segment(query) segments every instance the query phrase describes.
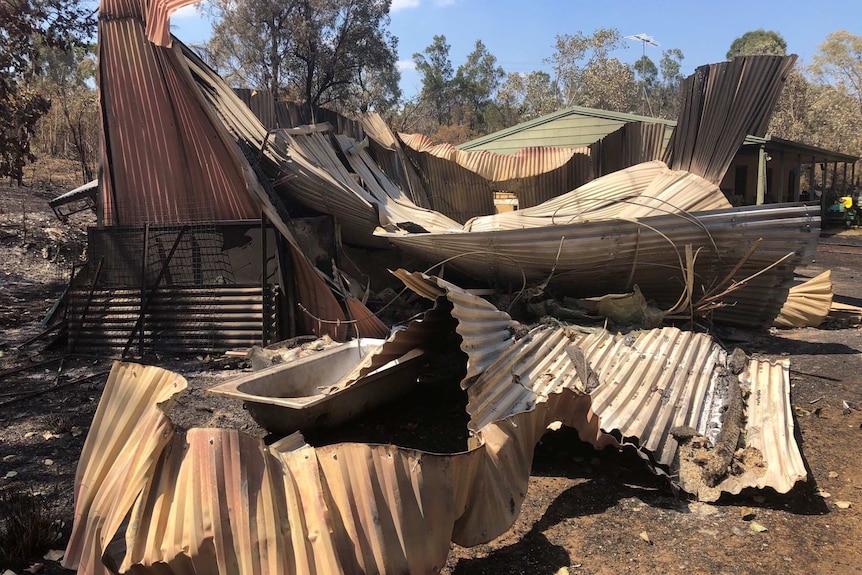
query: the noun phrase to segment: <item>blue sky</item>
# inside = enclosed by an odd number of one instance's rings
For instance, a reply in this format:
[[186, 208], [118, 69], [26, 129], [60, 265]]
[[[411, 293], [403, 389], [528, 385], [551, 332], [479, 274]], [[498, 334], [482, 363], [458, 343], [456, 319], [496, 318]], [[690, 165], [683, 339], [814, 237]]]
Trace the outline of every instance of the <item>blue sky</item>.
[[[456, 70], [473, 48], [477, 39], [481, 39], [506, 72], [527, 72], [548, 67], [542, 60], [552, 55], [555, 35], [582, 31], [587, 34], [601, 27], [615, 27], [625, 35], [647, 33], [660, 44], [659, 48], [647, 47], [647, 54], [657, 63], [664, 48], [680, 48], [684, 54], [683, 73], [687, 74], [699, 65], [723, 60], [732, 41], [747, 31], [763, 28], [780, 32], [788, 43], [788, 51], [798, 54], [807, 64], [829, 32], [844, 29], [854, 34], [862, 34], [862, 1], [855, 0], [632, 0], [427, 0], [392, 0], [390, 32], [399, 39], [399, 57], [402, 74], [401, 86], [406, 98], [416, 94], [421, 84], [420, 77], [412, 67], [412, 53], [424, 51], [436, 34], [444, 34], [451, 47], [450, 56]], [[174, 34], [186, 43], [203, 43], [210, 35], [210, 23], [193, 8], [185, 8], [172, 18]], [[642, 45], [632, 42], [629, 48], [614, 54], [625, 62], [632, 62], [641, 56]]]

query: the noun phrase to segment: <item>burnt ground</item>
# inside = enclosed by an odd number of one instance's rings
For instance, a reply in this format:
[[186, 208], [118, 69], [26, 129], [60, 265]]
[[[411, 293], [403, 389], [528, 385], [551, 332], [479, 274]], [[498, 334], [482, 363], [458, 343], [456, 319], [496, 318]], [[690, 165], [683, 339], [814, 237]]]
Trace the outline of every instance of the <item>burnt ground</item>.
[[[596, 574], [649, 573], [829, 573], [836, 575], [862, 572], [862, 478], [862, 412], [843, 406], [862, 404], [862, 331], [855, 326], [835, 321], [818, 329], [775, 330], [765, 333], [731, 331], [720, 333], [727, 345], [770, 357], [790, 355], [797, 429], [811, 478], [788, 494], [752, 492], [703, 505], [673, 491], [665, 481], [649, 473], [634, 454], [592, 450], [567, 429], [547, 434], [536, 450], [528, 494], [514, 527], [496, 541], [468, 549], [454, 545], [443, 574], [575, 573]], [[71, 264], [83, 254], [85, 219], [64, 227], [53, 216], [45, 203], [48, 198], [79, 184], [52, 180], [58, 169], [44, 169], [45, 176], [32, 175], [33, 188], [0, 188], [0, 511], [10, 493], [34, 493], [41, 499], [42, 511], [57, 538], [45, 548], [64, 549], [71, 525], [75, 466], [111, 363], [107, 357], [68, 357], [44, 338], [22, 348], [20, 344], [40, 332], [39, 322], [67, 281]], [[307, 435], [312, 445], [347, 440], [390, 442], [438, 451], [457, 450], [466, 444], [464, 396], [453, 384], [459, 378], [453, 371], [440, 380], [441, 364], [429, 366], [417, 389], [398, 402], [339, 431]], [[159, 357], [146, 360], [181, 373], [191, 382], [172, 415], [178, 426], [233, 426], [260, 437], [266, 435], [238, 405], [204, 393], [205, 387], [237, 374], [237, 367], [206, 357]], [[799, 270], [808, 277], [832, 268], [837, 300], [862, 304], [862, 236], [852, 231], [823, 238], [816, 260]], [[0, 573], [8, 568], [19, 574], [35, 563], [43, 563], [40, 573], [63, 573], [57, 562], [41, 558], [45, 551], [0, 562]], [[767, 531], [752, 531], [750, 514]], [[852, 508], [839, 509], [838, 501], [852, 502]]]

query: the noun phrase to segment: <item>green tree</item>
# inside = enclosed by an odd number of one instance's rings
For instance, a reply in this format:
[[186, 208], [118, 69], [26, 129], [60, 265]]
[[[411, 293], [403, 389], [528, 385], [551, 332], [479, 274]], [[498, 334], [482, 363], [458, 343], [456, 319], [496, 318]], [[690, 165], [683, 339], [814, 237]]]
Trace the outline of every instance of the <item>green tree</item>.
[[546, 60], [553, 68], [562, 106], [579, 105], [617, 111], [629, 112], [636, 108], [637, 92], [633, 69], [609, 54], [614, 50], [625, 47], [620, 33], [617, 29], [600, 28], [588, 36], [579, 31], [574, 35], [560, 35], [556, 37], [554, 54]]
[[534, 71], [527, 73], [509, 73], [498, 92], [497, 101], [503, 115], [504, 125], [509, 126], [554, 112], [557, 108], [559, 99], [556, 89], [556, 84], [549, 73], [542, 71]]
[[93, 9], [82, 5], [76, 0], [4, 0], [0, 5], [0, 106], [3, 112], [0, 116], [0, 177], [12, 177], [21, 186], [23, 178], [23, 166], [35, 159], [31, 151], [31, 141], [38, 121], [50, 108], [49, 96], [35, 87], [35, 81], [43, 71], [45, 48], [66, 51], [81, 45], [92, 36], [95, 22]]
[[435, 35], [431, 44], [421, 53], [413, 53], [413, 59], [417, 70], [422, 76], [422, 85], [419, 108], [423, 103], [439, 126], [450, 123], [454, 89], [454, 72], [449, 53], [450, 47], [446, 40], [445, 35]]
[[277, 99], [283, 97], [315, 107], [326, 105], [345, 112], [366, 110], [372, 108], [385, 112], [399, 97], [397, 61], [397, 40], [388, 32], [390, 0], [248, 0], [241, 2], [230, 0], [213, 0], [214, 18], [213, 38], [208, 46], [210, 58], [232, 84], [270, 90]]
[[812, 63], [811, 70], [817, 79], [824, 83], [828, 83], [839, 86], [848, 94], [855, 98], [858, 103], [862, 114], [862, 36], [854, 35], [846, 31], [841, 30], [829, 34], [824, 43], [820, 45]]
[[480, 134], [492, 131], [498, 126], [493, 126], [495, 118], [499, 119], [499, 111], [496, 105], [495, 99], [497, 91], [506, 74], [503, 68], [497, 65], [496, 57], [491, 54], [481, 40], [477, 40], [473, 51], [468, 56], [464, 64], [459, 67], [453, 81], [457, 103], [460, 107], [461, 117], [457, 123], [468, 125], [472, 131]]
[[676, 47], [663, 51], [659, 64], [660, 74], [659, 83], [653, 91], [654, 115], [660, 118], [676, 119], [678, 115], [681, 95], [680, 88], [683, 77], [681, 70], [681, 65], [684, 58], [683, 52]]
[[787, 44], [784, 38], [778, 32], [760, 29], [747, 32], [733, 41], [726, 55], [728, 60], [738, 56], [757, 55], [786, 55], [787, 48]]

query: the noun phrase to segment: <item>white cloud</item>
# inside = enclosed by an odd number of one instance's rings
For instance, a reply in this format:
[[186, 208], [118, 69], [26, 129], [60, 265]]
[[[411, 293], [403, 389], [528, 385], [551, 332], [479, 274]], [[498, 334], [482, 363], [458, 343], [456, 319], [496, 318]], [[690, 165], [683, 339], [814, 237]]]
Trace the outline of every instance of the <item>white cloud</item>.
[[390, 8], [390, 12], [393, 13], [404, 9], [415, 8], [420, 5], [420, 0], [392, 0]]
[[412, 60], [399, 60], [396, 65], [398, 69], [402, 71], [407, 70], [415, 70], [416, 68], [415, 62]]

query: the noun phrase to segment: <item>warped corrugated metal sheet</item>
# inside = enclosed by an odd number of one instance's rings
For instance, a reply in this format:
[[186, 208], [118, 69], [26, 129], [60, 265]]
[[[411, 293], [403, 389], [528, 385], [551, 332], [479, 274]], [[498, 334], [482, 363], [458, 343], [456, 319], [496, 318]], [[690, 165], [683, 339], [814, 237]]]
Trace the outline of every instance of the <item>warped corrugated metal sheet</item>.
[[[452, 541], [470, 546], [496, 538], [511, 526], [525, 497], [533, 449], [549, 423], [560, 420], [576, 427], [582, 437], [599, 445], [616, 444], [612, 437], [601, 434], [589, 409], [589, 397], [568, 389], [552, 396], [538, 408], [483, 427], [469, 452], [439, 455], [388, 445], [340, 444], [317, 448], [307, 447], [296, 434], [267, 447], [262, 441], [234, 430], [194, 429], [177, 436], [156, 400], [169, 401], [181, 387], [171, 385], [175, 374], [154, 368], [118, 363], [112, 372], [79, 464], [75, 525], [63, 565], [86, 574], [109, 573], [99, 562], [103, 554], [123, 572], [145, 568], [171, 573], [435, 573], [444, 565]], [[114, 419], [125, 422], [121, 427], [110, 426]], [[119, 534], [120, 545], [107, 546]], [[144, 370], [146, 379], [132, 375]]]
[[427, 178], [433, 182], [445, 172], [449, 186], [453, 185], [453, 178], [463, 176], [465, 185], [475, 179], [452, 167], [442, 164], [439, 160], [446, 160], [477, 174], [490, 183], [491, 190], [511, 192], [517, 195], [520, 208], [531, 207], [578, 187], [593, 178], [590, 150], [586, 148], [579, 149], [542, 147], [525, 148], [514, 154], [498, 154], [487, 151], [470, 151], [460, 150], [448, 144], [435, 144], [426, 136], [419, 134], [399, 134], [400, 138], [408, 148], [408, 152], [421, 167]]
[[820, 223], [818, 206], [768, 205], [643, 218], [637, 221], [619, 220], [552, 225], [525, 229], [439, 234], [384, 234], [390, 241], [407, 252], [430, 262], [453, 258], [448, 264], [475, 278], [504, 285], [546, 281], [554, 268], [551, 284], [565, 289], [568, 296], [584, 297], [629, 291], [636, 283], [645, 295], [667, 308], [674, 304], [682, 289], [675, 278], [682, 279], [681, 265], [684, 245], [700, 250], [695, 267], [697, 290], [713, 286], [729, 274], [755, 244], [762, 239], [758, 248], [733, 275], [736, 281], [749, 277], [790, 254], [788, 259], [757, 277], [727, 298], [729, 305], [716, 311], [714, 317], [728, 323], [747, 326], [769, 326], [784, 303], [793, 278], [793, 270], [803, 258], [814, 254]]
[[107, 225], [253, 219], [260, 213], [247, 190], [246, 180], [233, 155], [199, 107], [193, 89], [184, 80], [181, 62], [174, 50], [153, 45], [145, 36], [143, 13], [163, 13], [177, 8], [178, 2], [147, 2], [143, 0], [103, 0], [100, 6], [99, 33], [99, 83], [103, 130], [102, 220]]
[[800, 327], [817, 327], [823, 322], [829, 313], [833, 303], [833, 295], [830, 269], [813, 278], [790, 288], [786, 300], [774, 322], [774, 326], [787, 328]]
[[[349, 183], [355, 186], [361, 185], [362, 189], [371, 195], [372, 199], [378, 207], [381, 221], [384, 225], [408, 223], [420, 226], [427, 231], [448, 231], [460, 227], [457, 222], [435, 211], [418, 207], [405, 195], [403, 191], [390, 180], [369, 155], [363, 144], [345, 135], [336, 135], [335, 139], [354, 174], [359, 177], [360, 183], [355, 182], [351, 176]], [[333, 153], [332, 160], [339, 159]], [[333, 171], [341, 171], [337, 165]]]
[[[509, 336], [508, 316], [456, 286], [428, 275], [401, 273], [411, 288], [436, 302], [424, 319], [421, 337], [440, 337], [433, 329], [454, 327], [441, 319], [450, 309], [462, 338], [462, 349], [482, 368], [475, 381], [465, 377], [475, 435], [467, 452], [437, 455], [390, 445], [340, 444], [312, 449], [296, 433], [270, 445], [234, 430], [196, 429], [177, 435], [165, 414], [186, 382], [168, 371], [121, 363], [115, 364], [86, 442], [76, 477], [76, 520], [63, 565], [83, 573], [107, 573], [100, 558], [120, 572], [198, 573], [340, 573], [345, 572], [434, 573], [444, 565], [451, 540], [467, 547], [494, 539], [511, 526], [525, 497], [533, 451], [550, 424], [557, 422], [576, 428], [581, 438], [597, 446], [620, 446], [613, 436], [601, 431], [599, 417], [620, 423], [617, 432], [631, 444], [627, 430], [638, 429], [642, 443], [658, 446], [653, 464], [670, 467], [667, 435], [672, 422], [718, 422], [719, 394], [705, 383], [718, 371], [722, 352], [707, 336], [667, 328], [626, 336], [542, 326], [516, 341]], [[786, 363], [751, 362], [741, 378], [748, 390], [746, 440], [766, 464], [750, 474], [734, 475], [715, 489], [771, 486], [784, 493], [805, 471], [794, 441]], [[600, 408], [605, 416], [595, 417], [583, 380], [591, 381], [596, 374], [600, 380], [595, 395], [607, 399]], [[495, 348], [504, 340], [504, 350], [491, 356], [486, 348]], [[713, 499], [713, 491], [697, 494]]]
[[554, 198], [538, 206], [517, 211], [475, 218], [464, 226], [464, 231], [471, 232], [509, 230], [556, 226], [566, 224], [633, 219], [672, 213], [683, 214], [732, 207], [717, 186], [693, 174], [669, 170], [660, 160], [635, 165], [592, 181], [570, 192]]
[[495, 213], [493, 188], [490, 182], [478, 174], [447, 159], [443, 159], [428, 153], [414, 150], [405, 144], [404, 150], [409, 160], [420, 176], [430, 207], [450, 218], [462, 223], [473, 217]]
[[764, 136], [784, 83], [796, 60], [796, 56], [742, 56], [730, 61], [698, 67], [694, 73], [683, 81], [681, 88], [684, 99], [677, 126], [673, 133], [666, 152], [665, 161], [671, 168], [688, 171], [702, 176], [709, 181], [719, 183], [730, 166], [746, 135]]
[[359, 116], [365, 132], [370, 139], [369, 144], [373, 156], [379, 166], [389, 178], [407, 192], [412, 201], [418, 206], [428, 208], [430, 207], [427, 193], [420, 177], [413, 166], [408, 160], [401, 143], [379, 114], [372, 112]]
[[589, 146], [595, 176], [599, 177], [644, 162], [648, 162], [661, 159], [667, 126], [663, 124], [640, 122], [630, 122]]
[[[468, 356], [468, 373], [461, 385], [467, 388], [471, 429], [482, 429], [488, 422], [530, 411], [564, 389], [572, 389], [592, 395], [592, 411], [599, 417], [602, 430], [621, 438], [623, 445], [635, 445], [656, 471], [676, 477], [682, 463], [700, 469], [695, 461], [679, 462], [675, 428], [689, 428], [708, 439], [713, 446], [725, 424], [725, 414], [732, 395], [725, 376], [733, 372], [727, 353], [707, 334], [682, 331], [673, 327], [618, 334], [593, 328], [539, 326], [517, 341], [511, 335], [512, 319], [486, 301], [434, 276], [400, 271], [395, 274], [422, 297], [446, 298], [453, 304], [452, 315], [459, 323], [455, 330], [462, 336], [461, 348]], [[739, 377], [746, 416], [743, 435], [746, 446], [761, 458], [741, 470], [729, 473], [713, 488], [692, 480], [693, 474], [678, 477], [682, 488], [704, 500], [716, 500], [722, 492], [737, 494], [745, 487], [770, 487], [783, 494], [808, 476], [794, 434], [793, 414], [790, 407], [789, 362], [750, 359]]]

